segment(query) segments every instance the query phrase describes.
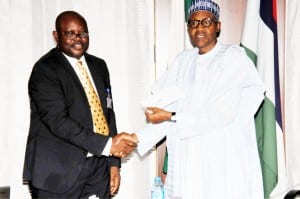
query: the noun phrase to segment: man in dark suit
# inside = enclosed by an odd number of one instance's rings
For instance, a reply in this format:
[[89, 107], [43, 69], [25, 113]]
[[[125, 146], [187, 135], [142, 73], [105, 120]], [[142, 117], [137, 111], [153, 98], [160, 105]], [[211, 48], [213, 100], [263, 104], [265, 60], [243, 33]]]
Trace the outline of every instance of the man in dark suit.
[[[32, 71], [29, 82], [29, 90], [31, 113], [30, 130], [27, 143], [23, 175], [24, 181], [29, 183], [33, 198], [87, 198], [93, 195], [106, 199], [117, 192], [120, 182], [120, 158], [128, 156], [136, 146], [137, 142], [135, 134], [122, 133], [117, 134], [115, 119], [112, 103], [109, 73], [105, 61], [101, 59], [86, 53], [89, 45], [88, 27], [85, 19], [79, 14], [73, 11], [65, 11], [56, 18], [56, 30], [52, 32], [58, 46], [51, 50], [36, 62]], [[101, 132], [96, 129], [96, 116], [92, 113], [94, 110], [89, 97], [90, 92], [86, 90], [86, 84], [90, 85], [97, 103], [97, 108], [103, 117], [99, 124], [103, 126], [106, 131]], [[83, 69], [77, 67], [78, 60]], [[84, 76], [80, 70], [86, 71]]]

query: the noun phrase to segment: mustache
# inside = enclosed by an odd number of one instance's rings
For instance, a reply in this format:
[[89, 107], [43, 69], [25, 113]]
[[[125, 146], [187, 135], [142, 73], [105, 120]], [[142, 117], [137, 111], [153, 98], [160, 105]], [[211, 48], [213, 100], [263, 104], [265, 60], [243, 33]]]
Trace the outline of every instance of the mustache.
[[80, 46], [85, 46], [86, 44], [82, 42], [78, 41], [73, 43], [72, 42], [71, 46], [82, 45]]
[[192, 35], [196, 36], [200, 35], [203, 36], [207, 36], [206, 32], [202, 31], [197, 31]]

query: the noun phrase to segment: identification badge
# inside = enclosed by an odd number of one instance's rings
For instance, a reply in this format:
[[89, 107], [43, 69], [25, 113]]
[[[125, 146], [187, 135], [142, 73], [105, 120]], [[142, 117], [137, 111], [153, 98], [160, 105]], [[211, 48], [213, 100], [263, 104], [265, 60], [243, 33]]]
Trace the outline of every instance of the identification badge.
[[106, 90], [107, 94], [106, 101], [107, 99], [107, 108], [113, 109], [112, 108], [112, 100], [110, 92], [110, 89], [107, 88]]

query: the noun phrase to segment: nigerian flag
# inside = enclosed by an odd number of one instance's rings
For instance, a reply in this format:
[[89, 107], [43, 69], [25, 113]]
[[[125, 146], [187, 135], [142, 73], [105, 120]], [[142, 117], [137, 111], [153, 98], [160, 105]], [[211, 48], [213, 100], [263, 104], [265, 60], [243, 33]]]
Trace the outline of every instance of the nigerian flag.
[[264, 102], [258, 112], [255, 120], [256, 124], [256, 128], [257, 140], [263, 176], [264, 192], [265, 198], [269, 198], [278, 181], [277, 140], [276, 141], [277, 133], [282, 134], [281, 106], [279, 73], [278, 54], [277, 25], [277, 15], [276, 0], [252, 0], [247, 2], [247, 6], [241, 44], [245, 49], [248, 55], [252, 60], [256, 66], [259, 73], [264, 82], [266, 89], [266, 93]]

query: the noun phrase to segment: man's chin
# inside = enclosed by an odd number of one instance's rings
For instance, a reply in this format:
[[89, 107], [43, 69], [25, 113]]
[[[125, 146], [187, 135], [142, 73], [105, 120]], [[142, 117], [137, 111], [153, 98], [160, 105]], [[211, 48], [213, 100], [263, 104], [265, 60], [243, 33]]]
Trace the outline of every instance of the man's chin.
[[80, 50], [81, 51], [75, 50], [70, 53], [72, 53], [71, 56], [76, 58], [80, 58], [84, 53], [84, 51]]

